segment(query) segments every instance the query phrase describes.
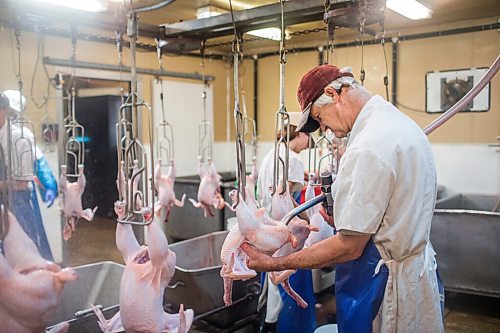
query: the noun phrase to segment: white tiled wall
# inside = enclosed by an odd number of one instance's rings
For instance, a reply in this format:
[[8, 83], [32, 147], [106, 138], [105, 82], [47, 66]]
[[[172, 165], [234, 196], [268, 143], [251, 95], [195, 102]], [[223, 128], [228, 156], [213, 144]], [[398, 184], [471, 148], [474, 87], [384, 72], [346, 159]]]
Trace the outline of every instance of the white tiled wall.
[[433, 144], [432, 147], [434, 155], [437, 172], [438, 183], [455, 192], [465, 193], [486, 194], [500, 195], [500, 152], [497, 147], [487, 145], [443, 144]]

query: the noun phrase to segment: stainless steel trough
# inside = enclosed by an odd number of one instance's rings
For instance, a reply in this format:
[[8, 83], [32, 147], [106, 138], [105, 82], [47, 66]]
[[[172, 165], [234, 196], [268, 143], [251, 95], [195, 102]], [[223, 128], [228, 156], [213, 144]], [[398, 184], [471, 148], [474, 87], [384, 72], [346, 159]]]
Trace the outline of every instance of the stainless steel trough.
[[70, 333], [102, 332], [97, 323], [97, 318], [90, 309], [90, 303], [100, 307], [106, 318], [111, 318], [119, 309], [119, 294], [121, 277], [125, 266], [109, 261], [74, 267], [79, 276], [78, 281], [67, 283], [62, 294], [62, 300], [57, 309], [56, 315], [51, 323], [53, 325], [64, 321], [68, 321], [70, 325]]
[[[197, 208], [188, 203], [181, 209], [177, 208], [172, 209], [168, 222], [165, 226], [165, 232], [170, 239], [181, 240], [185, 240], [215, 232], [225, 230], [225, 221], [236, 214], [226, 207], [222, 210], [211, 208], [214, 214], [212, 217], [204, 217], [203, 213], [203, 209]], [[186, 194], [187, 198], [197, 198], [198, 187], [200, 183], [200, 179], [198, 175], [177, 177], [174, 186], [174, 191], [179, 195]], [[221, 172], [222, 182], [220, 188], [221, 194], [227, 202], [232, 202], [229, 197], [229, 193], [234, 187], [236, 176], [233, 172]]]
[[458, 194], [448, 197], [443, 197], [437, 201], [431, 228], [431, 241], [437, 254], [438, 267], [445, 286], [446, 290], [491, 296], [500, 297], [500, 267], [499, 263], [500, 253], [499, 241], [500, 237], [500, 208], [498, 204], [499, 196]]
[[175, 274], [170, 283], [172, 287], [165, 289], [165, 303], [170, 311], [175, 311], [182, 302], [185, 308], [190, 308], [195, 311], [195, 319], [202, 319], [218, 327], [224, 328], [257, 312], [258, 277], [247, 281], [236, 281], [233, 286], [233, 306], [224, 307], [223, 298], [223, 281], [220, 275], [221, 264], [220, 253], [222, 246], [228, 231], [220, 231], [169, 245], [170, 249], [176, 253], [177, 257]]

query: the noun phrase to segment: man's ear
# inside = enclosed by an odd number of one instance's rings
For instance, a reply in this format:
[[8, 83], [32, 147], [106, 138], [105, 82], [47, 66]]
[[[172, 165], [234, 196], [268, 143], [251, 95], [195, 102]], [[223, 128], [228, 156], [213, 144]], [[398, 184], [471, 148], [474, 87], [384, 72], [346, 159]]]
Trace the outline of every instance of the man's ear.
[[334, 101], [335, 102], [337, 101], [338, 95], [337, 91], [332, 87], [330, 86], [328, 86], [324, 88], [324, 93], [331, 97]]

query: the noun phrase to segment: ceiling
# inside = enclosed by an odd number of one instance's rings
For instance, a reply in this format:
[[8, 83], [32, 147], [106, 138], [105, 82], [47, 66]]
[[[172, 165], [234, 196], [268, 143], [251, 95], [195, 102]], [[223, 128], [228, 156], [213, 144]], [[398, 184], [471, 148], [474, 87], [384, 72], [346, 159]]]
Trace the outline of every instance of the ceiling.
[[[408, 31], [436, 29], [440, 26], [462, 21], [496, 17], [500, 16], [500, 0], [483, 0], [479, 1], [463, 0], [426, 0], [433, 11], [431, 19], [413, 21], [389, 9], [385, 10], [385, 29], [388, 35], [397, 35]], [[184, 21], [196, 19], [196, 9], [202, 6], [212, 5], [229, 11], [229, 0], [199, 0], [195, 1], [185, 0], [178, 0], [168, 6], [156, 11], [141, 14], [141, 21], [153, 24], [167, 24]], [[288, 46], [316, 43], [318, 39], [326, 39], [326, 32], [295, 36], [287, 42]], [[279, 3], [279, 1], [259, 0], [248, 1], [242, 0], [240, 1], [232, 1], [234, 10], [242, 10], [259, 6]], [[335, 34], [336, 41], [351, 41], [359, 38], [359, 31], [351, 29], [338, 29]], [[287, 27], [287, 33], [291, 33], [316, 28], [324, 28], [325, 24], [321, 21], [295, 25]], [[259, 40], [245, 46], [245, 50], [277, 48], [278, 42], [266, 40]], [[225, 37], [207, 41], [207, 45], [223, 42], [230, 41], [233, 37]], [[374, 33], [380, 31], [380, 26], [376, 25], [368, 27]], [[230, 51], [231, 47], [227, 46], [217, 49], [226, 52]], [[245, 34], [244, 38], [253, 37]]]
[[[386, 26], [391, 29], [402, 26], [408, 27], [439, 24], [462, 20], [499, 16], [500, 14], [500, 0], [427, 0], [433, 11], [433, 15], [431, 19], [419, 21], [411, 21], [398, 14], [387, 9]], [[145, 13], [141, 13], [141, 21], [156, 25], [195, 19], [197, 8], [208, 5], [212, 5], [229, 11], [229, 0], [177, 0], [168, 6], [153, 12]], [[234, 10], [239, 10], [251, 8], [279, 2], [275, 0], [244, 0], [236, 1], [232, 1]], [[158, 1], [140, 1], [147, 5]]]
[[[9, 20], [17, 16], [21, 22], [36, 19], [50, 25], [71, 25], [79, 30], [83, 28], [96, 28], [108, 30], [111, 37], [115, 31], [121, 19], [121, 26], [125, 23], [124, 12], [120, 10], [120, 4], [110, 2], [108, 12], [99, 14], [79, 13], [46, 5], [35, 4], [37, 0], [0, 0], [0, 19]], [[432, 17], [426, 20], [412, 21], [388, 9], [385, 12], [385, 30], [393, 35], [407, 31], [427, 29], [429, 31], [436, 30], [438, 26], [460, 21], [465, 21], [486, 18], [500, 17], [500, 0], [427, 0], [433, 11]], [[139, 13], [139, 21], [142, 26], [149, 27], [149, 31], [156, 31], [156, 26], [160, 25], [192, 20], [196, 19], [196, 12], [197, 8], [210, 5], [229, 11], [229, 0], [177, 0], [171, 4], [155, 11]], [[249, 9], [259, 6], [280, 3], [276, 0], [232, 0], [234, 11]], [[295, 45], [325, 38], [326, 32], [313, 34], [294, 36], [286, 43]], [[354, 40], [359, 37], [359, 32], [351, 29], [338, 29], [334, 38], [341, 41]], [[291, 33], [307, 29], [322, 28], [326, 25], [321, 21], [295, 25], [287, 27], [287, 32]], [[245, 48], [255, 49], [278, 46], [276, 42], [265, 40], [249, 43]], [[134, 8], [158, 4], [161, 0], [133, 0]], [[230, 37], [224, 37], [206, 41], [207, 45], [232, 39]], [[367, 27], [374, 32], [381, 31], [379, 26]], [[222, 47], [217, 50], [225, 53], [230, 47]], [[296, 3], [301, 0], [291, 0]], [[250, 37], [245, 34], [244, 38]]]

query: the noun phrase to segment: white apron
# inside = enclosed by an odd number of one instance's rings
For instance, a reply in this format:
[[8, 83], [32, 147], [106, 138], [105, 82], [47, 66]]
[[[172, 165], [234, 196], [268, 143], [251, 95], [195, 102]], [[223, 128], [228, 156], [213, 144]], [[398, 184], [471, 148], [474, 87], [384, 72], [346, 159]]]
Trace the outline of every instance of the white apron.
[[374, 96], [368, 101], [359, 114], [351, 131], [346, 151], [341, 160], [339, 173], [336, 182], [334, 217], [337, 229], [372, 234], [374, 243], [382, 258], [379, 264], [388, 266], [389, 274], [383, 300], [373, 324], [373, 332], [444, 332], [436, 272], [437, 267], [429, 237], [436, 196], [436, 179], [434, 163], [430, 145], [421, 128], [405, 115], [379, 96]]

